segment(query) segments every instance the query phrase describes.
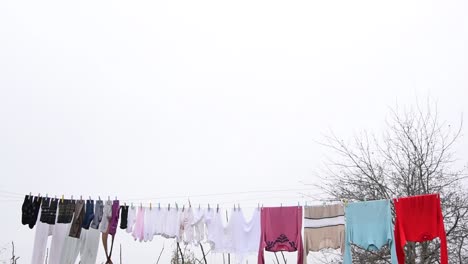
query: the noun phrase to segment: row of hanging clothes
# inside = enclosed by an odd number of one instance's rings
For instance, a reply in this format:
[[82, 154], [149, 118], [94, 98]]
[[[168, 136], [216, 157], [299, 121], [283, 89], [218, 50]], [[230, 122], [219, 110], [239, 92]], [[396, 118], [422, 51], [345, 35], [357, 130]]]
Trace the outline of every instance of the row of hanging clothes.
[[[254, 209], [252, 214], [248, 219], [239, 205], [230, 209], [230, 214], [218, 207], [214, 208], [170, 207], [163, 207], [123, 205], [116, 199], [112, 201], [60, 199], [26, 195], [22, 208], [22, 223], [32, 228], [36, 225], [32, 264], [43, 263], [48, 238], [52, 236], [48, 263], [72, 264], [79, 258], [81, 264], [96, 263], [100, 234], [108, 264], [111, 263], [113, 242], [118, 226], [137, 241], [144, 242], [152, 241], [155, 235], [175, 239], [177, 242], [189, 245], [209, 244], [213, 253], [228, 253], [234, 255], [236, 263], [242, 263], [249, 255], [257, 254], [258, 263], [265, 264], [264, 253], [285, 251], [298, 253], [297, 263], [307, 263], [308, 252], [316, 252], [326, 248], [341, 249], [344, 264], [352, 263], [351, 246], [355, 245], [368, 250], [379, 250], [386, 246], [390, 248], [392, 264], [405, 263], [404, 247], [407, 241], [421, 242], [440, 238], [440, 263], [448, 264], [446, 237], [439, 195], [433, 194], [386, 200], [382, 200], [312, 206], [259, 207]], [[107, 241], [109, 234], [112, 238], [109, 250]]]

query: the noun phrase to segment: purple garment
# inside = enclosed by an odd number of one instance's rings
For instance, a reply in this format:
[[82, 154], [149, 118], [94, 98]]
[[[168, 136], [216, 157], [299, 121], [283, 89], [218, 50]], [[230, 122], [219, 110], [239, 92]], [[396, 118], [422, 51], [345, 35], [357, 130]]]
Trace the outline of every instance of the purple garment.
[[114, 200], [112, 206], [112, 214], [110, 222], [109, 227], [108, 233], [113, 236], [116, 234], [117, 226], [118, 228], [119, 212], [120, 207], [119, 202], [119, 200]]

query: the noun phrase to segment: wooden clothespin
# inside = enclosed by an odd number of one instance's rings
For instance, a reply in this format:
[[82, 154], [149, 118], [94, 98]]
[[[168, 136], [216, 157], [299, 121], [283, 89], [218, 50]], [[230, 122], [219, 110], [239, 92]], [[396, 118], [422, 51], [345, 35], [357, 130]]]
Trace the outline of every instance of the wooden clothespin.
[[32, 192], [30, 192], [29, 195], [30, 198], [32, 198]]
[[62, 193], [61, 202], [64, 203], [64, 195]]
[[150, 210], [152, 210], [152, 203], [150, 201]]
[[92, 201], [92, 199], [90, 195], [89, 197], [89, 201]]

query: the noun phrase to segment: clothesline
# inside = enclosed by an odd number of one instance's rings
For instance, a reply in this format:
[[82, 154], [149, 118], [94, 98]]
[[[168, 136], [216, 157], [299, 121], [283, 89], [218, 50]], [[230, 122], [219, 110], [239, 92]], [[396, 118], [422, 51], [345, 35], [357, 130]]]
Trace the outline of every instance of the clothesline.
[[[132, 204], [130, 203], [144, 204], [148, 205], [149, 203], [156, 204], [160, 204], [163, 202], [167, 203], [167, 200], [183, 200], [185, 204], [189, 201], [194, 201], [193, 198], [221, 197], [226, 196], [258, 194], [263, 194], [276, 193], [274, 194], [289, 192], [299, 192], [295, 195], [291, 195], [287, 197], [279, 197], [282, 198], [301, 198], [299, 204], [305, 204], [305, 202], [317, 203], [321, 203], [337, 201], [336, 199], [330, 199], [319, 197], [327, 194], [325, 193], [320, 193], [304, 194], [303, 191], [308, 191], [315, 190], [312, 188], [289, 188], [287, 189], [257, 190], [233, 192], [226, 192], [202, 194], [166, 196], [139, 197], [120, 198], [119, 200], [125, 203]], [[258, 203], [266, 202], [266, 200], [271, 200], [278, 197], [279, 195], [269, 197], [257, 197], [242, 199], [237, 198], [236, 200], [215, 202], [211, 204], [220, 204], [224, 205], [249, 201], [255, 201]], [[6, 201], [21, 201], [24, 195], [19, 193], [4, 190], [0, 190], [0, 202]], [[78, 196], [70, 196], [71, 199], [80, 199], [84, 200], [91, 199], [102, 200], [99, 195], [86, 196], [80, 195]], [[38, 192], [37, 196], [40, 196], [52, 198], [62, 199], [69, 198], [62, 195], [50, 195], [46, 193], [45, 196]], [[108, 199], [113, 198], [118, 198], [121, 196], [114, 197], [107, 196]], [[302, 198], [307, 197], [307, 200]]]
[[371, 250], [378, 250], [387, 244], [391, 250], [391, 264], [404, 263], [404, 248], [406, 241], [421, 242], [439, 238], [441, 251], [440, 259], [442, 264], [447, 264], [447, 245], [439, 194], [432, 194], [371, 201], [334, 203], [326, 205], [261, 207], [255, 208], [252, 217], [248, 220], [242, 211], [234, 205], [228, 218], [218, 205], [206, 208], [184, 207], [154, 207], [131, 206], [122, 203], [118, 200], [88, 200], [62, 200], [51, 198], [25, 196], [22, 208], [22, 223], [32, 228], [37, 224], [33, 255], [33, 263], [43, 263], [45, 248], [49, 236], [53, 236], [49, 263], [73, 263], [79, 254], [81, 263], [88, 264], [95, 263], [98, 247], [100, 232], [107, 259], [111, 259], [113, 239], [109, 256], [107, 250], [107, 236], [116, 234], [118, 226], [140, 242], [152, 242], [154, 235], [173, 239], [186, 245], [197, 245], [208, 242], [212, 253], [231, 253], [241, 262], [247, 255], [258, 253], [258, 263], [264, 263], [264, 252], [298, 251], [298, 264], [305, 264], [308, 251], [319, 251], [326, 248], [341, 249], [345, 264], [352, 263], [351, 244]]

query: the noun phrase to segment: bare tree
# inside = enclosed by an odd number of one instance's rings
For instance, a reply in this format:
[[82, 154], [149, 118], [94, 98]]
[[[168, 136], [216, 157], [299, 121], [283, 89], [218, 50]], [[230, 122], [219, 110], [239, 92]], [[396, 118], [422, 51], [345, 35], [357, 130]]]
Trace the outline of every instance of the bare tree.
[[[346, 143], [333, 133], [328, 135], [324, 144], [330, 148], [336, 154], [333, 159], [329, 159], [321, 186], [335, 199], [340, 200], [346, 199], [352, 201], [374, 200], [433, 193], [440, 193], [449, 250], [449, 263], [468, 263], [468, 193], [462, 186], [462, 182], [466, 175], [466, 168], [456, 169], [453, 147], [461, 133], [463, 117], [458, 127], [453, 127], [439, 120], [437, 107], [431, 103], [427, 103], [424, 108], [419, 106], [409, 109], [392, 109], [390, 117], [386, 123], [386, 129], [380, 137], [366, 131], [355, 137], [351, 143]], [[434, 241], [419, 243], [408, 243], [405, 248], [406, 254], [406, 263], [439, 263], [439, 241]], [[378, 251], [369, 251], [353, 247], [353, 257], [356, 263], [390, 263], [389, 248]]]
[[11, 262], [12, 264], [16, 264], [18, 259], [21, 257], [16, 257], [15, 254], [15, 246], [13, 240], [12, 242], [12, 253]]

